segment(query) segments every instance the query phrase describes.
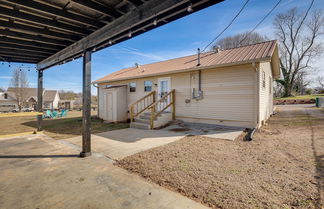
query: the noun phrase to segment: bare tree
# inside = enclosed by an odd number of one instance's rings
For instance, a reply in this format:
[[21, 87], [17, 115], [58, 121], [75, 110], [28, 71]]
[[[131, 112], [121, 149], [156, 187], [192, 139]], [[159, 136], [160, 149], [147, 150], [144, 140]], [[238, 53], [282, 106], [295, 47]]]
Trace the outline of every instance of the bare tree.
[[216, 45], [213, 45], [213, 48], [219, 47], [222, 49], [226, 49], [238, 47], [248, 45], [262, 42], [268, 40], [268, 38], [256, 32], [251, 33], [249, 32], [243, 32], [245, 33], [240, 33], [233, 36], [229, 36], [221, 39], [214, 44]]
[[298, 73], [295, 80], [293, 87], [293, 90], [297, 93], [298, 91], [300, 95], [304, 95], [308, 86], [310, 85], [311, 81], [307, 79], [306, 78], [307, 72], [303, 71], [302, 71]]
[[323, 76], [319, 76], [317, 79], [319, 86], [321, 89], [324, 89], [324, 77]]
[[291, 96], [296, 81], [301, 72], [311, 69], [311, 63], [322, 54], [323, 45], [320, 41], [319, 38], [323, 33], [324, 18], [321, 10], [317, 10], [311, 13], [309, 12], [312, 5], [311, 5], [305, 14], [298, 13], [296, 8], [290, 10], [285, 13], [281, 13], [276, 16], [273, 23], [277, 37], [280, 43], [280, 66], [283, 78], [276, 81], [284, 87], [284, 97]]
[[72, 91], [68, 91], [60, 90], [59, 93], [60, 98], [64, 100], [73, 100], [78, 97], [78, 93], [76, 93]]
[[29, 84], [27, 76], [25, 72], [20, 70], [21, 69], [17, 69], [13, 71], [13, 75], [12, 75], [10, 87], [11, 85], [12, 89], [13, 87], [14, 97], [16, 101], [20, 112], [21, 110], [24, 102], [27, 98], [26, 97], [26, 91], [29, 86]]

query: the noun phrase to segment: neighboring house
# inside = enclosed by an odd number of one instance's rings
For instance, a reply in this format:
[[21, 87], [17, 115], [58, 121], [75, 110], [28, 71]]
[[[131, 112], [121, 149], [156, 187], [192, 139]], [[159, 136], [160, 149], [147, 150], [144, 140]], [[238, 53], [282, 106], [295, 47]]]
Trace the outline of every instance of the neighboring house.
[[[172, 119], [177, 119], [189, 122], [194, 122], [253, 128], [258, 127], [273, 113], [273, 80], [280, 77], [277, 41], [268, 41], [260, 43], [231, 49], [213, 51], [169, 60], [140, 66], [140, 65], [115, 72], [98, 80], [94, 81], [98, 86], [99, 117], [112, 122], [125, 120], [135, 115], [135, 123], [142, 123], [151, 125], [144, 127], [152, 128], [152, 123], [161, 112], [173, 112], [172, 101], [174, 101], [174, 114]], [[170, 91], [174, 90], [174, 94]]]
[[[37, 103], [37, 88], [24, 88], [22, 98], [22, 107], [25, 108], [29, 108], [36, 109]], [[6, 92], [7, 93], [15, 100], [16, 100], [16, 97], [15, 88], [11, 87], [9, 87]]]
[[63, 109], [70, 110], [74, 109], [75, 100], [60, 100], [59, 105], [59, 109]]
[[11, 112], [12, 110], [17, 108], [17, 106], [16, 102], [8, 93], [4, 92], [0, 92], [0, 112]]
[[[59, 95], [57, 90], [45, 90], [44, 88], [43, 93], [43, 109], [58, 109], [58, 104], [60, 100]], [[22, 101], [23, 99], [22, 107], [25, 108], [30, 108], [36, 110], [37, 106], [37, 100], [38, 102], [37, 95], [37, 88], [25, 88], [23, 92], [23, 96]], [[12, 98], [16, 105], [17, 105], [16, 99], [15, 90], [13, 87], [9, 87], [5, 93], [7, 93]]]
[[43, 97], [43, 109], [49, 109], [53, 110], [54, 109], [58, 109], [59, 107], [59, 103], [60, 99], [59, 94], [57, 90], [44, 90]]

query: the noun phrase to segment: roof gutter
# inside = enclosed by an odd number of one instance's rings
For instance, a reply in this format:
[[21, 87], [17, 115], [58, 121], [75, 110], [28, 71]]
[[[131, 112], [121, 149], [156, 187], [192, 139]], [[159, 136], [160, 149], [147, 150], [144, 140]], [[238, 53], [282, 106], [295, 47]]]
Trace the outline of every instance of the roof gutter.
[[133, 79], [150, 77], [155, 76], [171, 74], [178, 73], [190, 72], [200, 70], [212, 69], [216, 68], [232, 66], [240, 65], [244, 64], [248, 64], [256, 62], [262, 62], [271, 61], [271, 57], [264, 57], [266, 58], [251, 60], [238, 62], [232, 63], [221, 64], [206, 66], [197, 66], [190, 68], [186, 69], [182, 69], [174, 71], [166, 72], [156, 73], [145, 75], [141, 75], [129, 77], [122, 78], [118, 79], [114, 79], [101, 81], [95, 81], [91, 83], [96, 84], [111, 82], [121, 81]]

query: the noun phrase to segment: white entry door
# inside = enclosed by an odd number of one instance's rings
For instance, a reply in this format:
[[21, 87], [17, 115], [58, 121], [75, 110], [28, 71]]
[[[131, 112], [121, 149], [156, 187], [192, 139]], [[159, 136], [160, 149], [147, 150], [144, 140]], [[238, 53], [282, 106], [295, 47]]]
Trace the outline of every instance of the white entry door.
[[[171, 91], [171, 86], [170, 77], [165, 77], [163, 78], [159, 78], [158, 81], [158, 100]], [[170, 102], [170, 98], [169, 98], [165, 100], [164, 100], [162, 104], [158, 105], [158, 110], [160, 110], [164, 107]], [[169, 108], [166, 110], [168, 111], [171, 109]]]
[[106, 116], [106, 120], [109, 121], [113, 121], [114, 117], [113, 119], [113, 94], [111, 93], [106, 93], [105, 96], [106, 97], [105, 100], [106, 100], [105, 102], [106, 106], [105, 108]]

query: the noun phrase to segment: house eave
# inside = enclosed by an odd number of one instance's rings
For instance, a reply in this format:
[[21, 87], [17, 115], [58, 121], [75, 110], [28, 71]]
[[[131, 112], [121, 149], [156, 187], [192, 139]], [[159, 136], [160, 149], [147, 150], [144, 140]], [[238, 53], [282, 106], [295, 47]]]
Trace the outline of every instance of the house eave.
[[95, 81], [91, 83], [95, 84], [98, 84], [112, 82], [128, 80], [134, 79], [151, 77], [156, 76], [172, 74], [179, 73], [190, 72], [199, 70], [203, 70], [219, 68], [224, 67], [234, 66], [246, 64], [251, 64], [257, 62], [269, 62], [271, 61], [271, 57], [264, 57], [266, 58], [243, 61], [238, 62], [221, 64], [205, 66], [200, 66], [202, 67], [197, 66], [192, 68], [183, 69], [172, 71], [167, 72], [155, 73], [145, 75], [141, 75], [128, 77], [117, 79], [106, 80], [100, 81]]

